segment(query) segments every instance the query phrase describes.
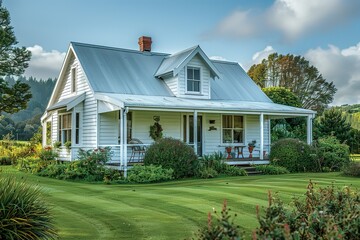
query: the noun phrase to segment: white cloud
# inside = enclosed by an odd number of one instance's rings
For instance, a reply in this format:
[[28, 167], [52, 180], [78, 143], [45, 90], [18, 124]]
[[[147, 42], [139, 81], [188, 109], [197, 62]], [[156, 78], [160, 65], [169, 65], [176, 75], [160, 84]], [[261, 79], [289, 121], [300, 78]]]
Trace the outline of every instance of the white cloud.
[[221, 56], [210, 56], [212, 57], [208, 57], [213, 60], [228, 61], [227, 59]]
[[241, 64], [245, 71], [248, 71], [249, 69], [252, 65], [261, 63], [263, 59], [265, 59], [271, 54], [276, 52], [272, 46], [266, 46], [264, 49], [253, 54], [252, 59], [252, 60], [244, 64]]
[[271, 32], [275, 31], [280, 33], [284, 39], [293, 40], [298, 38], [305, 34], [317, 31], [323, 31], [337, 26], [345, 22], [351, 18], [358, 16], [360, 11], [360, 1], [356, 0], [300, 0], [276, 0], [270, 7], [261, 11], [247, 10], [248, 11], [237, 10], [233, 12], [219, 23], [211, 35], [216, 36], [222, 36], [239, 38], [259, 36], [265, 36]]
[[29, 65], [25, 72], [25, 76], [30, 77], [30, 76], [35, 77], [38, 79], [43, 79], [45, 80], [51, 77], [52, 78], [58, 77], [64, 58], [66, 54], [53, 49], [51, 52], [46, 52], [42, 47], [38, 45], [34, 45], [35, 46], [26, 48], [31, 51], [32, 55]]
[[262, 60], [267, 58], [270, 54], [274, 53], [275, 51], [272, 46], [267, 46], [261, 51], [257, 52], [253, 55], [252, 60], [253, 64], [259, 64]]
[[337, 89], [338, 89], [334, 97], [333, 105], [350, 104], [360, 103], [360, 42], [355, 46], [351, 46], [345, 49], [341, 49], [330, 44], [327, 49], [318, 48], [309, 50], [305, 55], [305, 56], [319, 71], [327, 81], [333, 81]]

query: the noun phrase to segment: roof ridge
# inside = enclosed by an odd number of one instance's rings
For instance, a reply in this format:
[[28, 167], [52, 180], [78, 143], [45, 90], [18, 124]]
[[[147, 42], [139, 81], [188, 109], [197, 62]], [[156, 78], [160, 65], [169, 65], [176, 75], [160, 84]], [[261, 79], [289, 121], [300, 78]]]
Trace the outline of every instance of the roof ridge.
[[70, 44], [73, 45], [84, 46], [94, 48], [103, 49], [114, 50], [118, 51], [135, 53], [139, 54], [154, 55], [163, 55], [167, 56], [171, 54], [167, 53], [153, 52], [144, 52], [137, 50], [123, 48], [107, 46], [94, 44], [85, 43], [75, 42], [71, 41]]
[[195, 46], [188, 48], [172, 54], [169, 55], [165, 58], [169, 58], [183, 53], [188, 51], [192, 50], [192, 51], [201, 46], [197, 45], [195, 45]]
[[210, 61], [213, 62], [222, 63], [226, 64], [239, 65], [239, 63], [237, 62], [225, 60], [222, 60], [212, 59], [210, 57]]

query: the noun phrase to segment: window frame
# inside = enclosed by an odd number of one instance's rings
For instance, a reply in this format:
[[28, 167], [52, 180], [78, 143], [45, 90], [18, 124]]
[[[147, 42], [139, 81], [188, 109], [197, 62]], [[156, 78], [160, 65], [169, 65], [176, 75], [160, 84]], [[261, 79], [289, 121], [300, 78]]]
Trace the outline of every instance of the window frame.
[[[62, 145], [66, 143], [64, 142], [71, 141], [72, 141], [72, 123], [73, 121], [72, 116], [73, 116], [71, 112], [66, 112], [64, 113], [59, 113], [58, 116], [58, 141], [61, 142]], [[64, 128], [64, 116], [68, 116], [66, 115], [70, 115], [69, 119], [68, 120], [70, 119], [70, 127]], [[65, 135], [67, 136], [65, 139]]]
[[[221, 143], [224, 144], [245, 144], [245, 117], [244, 115], [230, 114], [222, 114], [221, 117]], [[243, 142], [235, 142], [234, 139], [234, 132], [237, 131], [242, 131], [242, 137], [241, 135], [242, 141]], [[231, 132], [231, 142], [225, 142], [224, 139], [224, 130], [230, 130]], [[231, 127], [224, 127], [224, 122], [223, 117], [225, 116], [231, 116]], [[235, 127], [235, 117], [241, 117], [242, 119], [242, 127]]]
[[[185, 88], [186, 90], [185, 92], [189, 94], [201, 94], [202, 92], [202, 68], [197, 66], [187, 66], [185, 70], [185, 78], [186, 84]], [[194, 79], [189, 79], [188, 76], [188, 69], [198, 70], [199, 72], [199, 80], [192, 78]], [[188, 85], [189, 81], [196, 82], [194, 81], [198, 81], [199, 83], [199, 91], [196, 91], [188, 90]], [[193, 76], [195, 75], [194, 73]]]
[[71, 70], [71, 75], [70, 73], [71, 77], [70, 75], [71, 79], [70, 84], [71, 84], [70, 89], [71, 87], [71, 93], [76, 93], [77, 89], [77, 85], [76, 83], [77, 77], [77, 73], [76, 69], [77, 71], [76, 67], [72, 67]]

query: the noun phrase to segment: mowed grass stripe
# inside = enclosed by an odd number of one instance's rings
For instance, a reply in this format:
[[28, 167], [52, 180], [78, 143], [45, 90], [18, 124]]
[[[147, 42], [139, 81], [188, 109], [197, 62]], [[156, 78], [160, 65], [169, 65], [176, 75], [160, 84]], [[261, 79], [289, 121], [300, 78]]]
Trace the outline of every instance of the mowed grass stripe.
[[207, 214], [214, 208], [220, 213], [223, 200], [227, 199], [232, 212], [238, 214], [236, 222], [249, 233], [257, 226], [255, 205], [267, 206], [267, 193], [269, 189], [274, 193], [279, 191], [279, 195], [286, 203], [294, 196], [300, 196], [305, 193], [309, 178], [321, 186], [329, 185], [333, 182], [338, 186], [353, 185], [360, 188], [360, 180], [356, 178], [344, 177], [337, 173], [331, 173], [321, 174], [317, 173], [293, 174], [273, 176], [224, 177], [202, 180], [192, 179], [154, 184], [133, 184], [109, 185], [94, 183], [71, 182], [40, 177], [19, 172], [10, 168], [0, 168], [24, 178], [29, 182], [42, 186], [48, 202], [52, 205], [55, 219], [61, 239], [184, 239], [190, 237], [199, 226], [206, 224]]

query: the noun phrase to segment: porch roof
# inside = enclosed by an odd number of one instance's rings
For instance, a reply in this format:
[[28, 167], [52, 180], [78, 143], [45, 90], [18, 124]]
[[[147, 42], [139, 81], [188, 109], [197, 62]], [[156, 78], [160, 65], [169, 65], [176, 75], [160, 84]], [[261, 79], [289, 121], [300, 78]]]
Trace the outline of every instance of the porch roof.
[[175, 97], [153, 96], [137, 95], [102, 93], [96, 93], [95, 97], [100, 100], [104, 99], [104, 95], [107, 97], [107, 101], [118, 106], [119, 102], [124, 104], [118, 107], [143, 108], [153, 109], [176, 110], [187, 110], [191, 111], [198, 110], [213, 112], [211, 111], [233, 111], [238, 112], [265, 113], [269, 115], [295, 115], [302, 116], [315, 114], [316, 112], [306, 109], [299, 108], [268, 102], [237, 101], [235, 100], [212, 100], [194, 99]]
[[85, 93], [75, 96], [64, 99], [54, 104], [46, 109], [48, 111], [54, 110], [66, 107], [67, 111], [71, 109], [77, 105], [78, 104], [85, 100]]

